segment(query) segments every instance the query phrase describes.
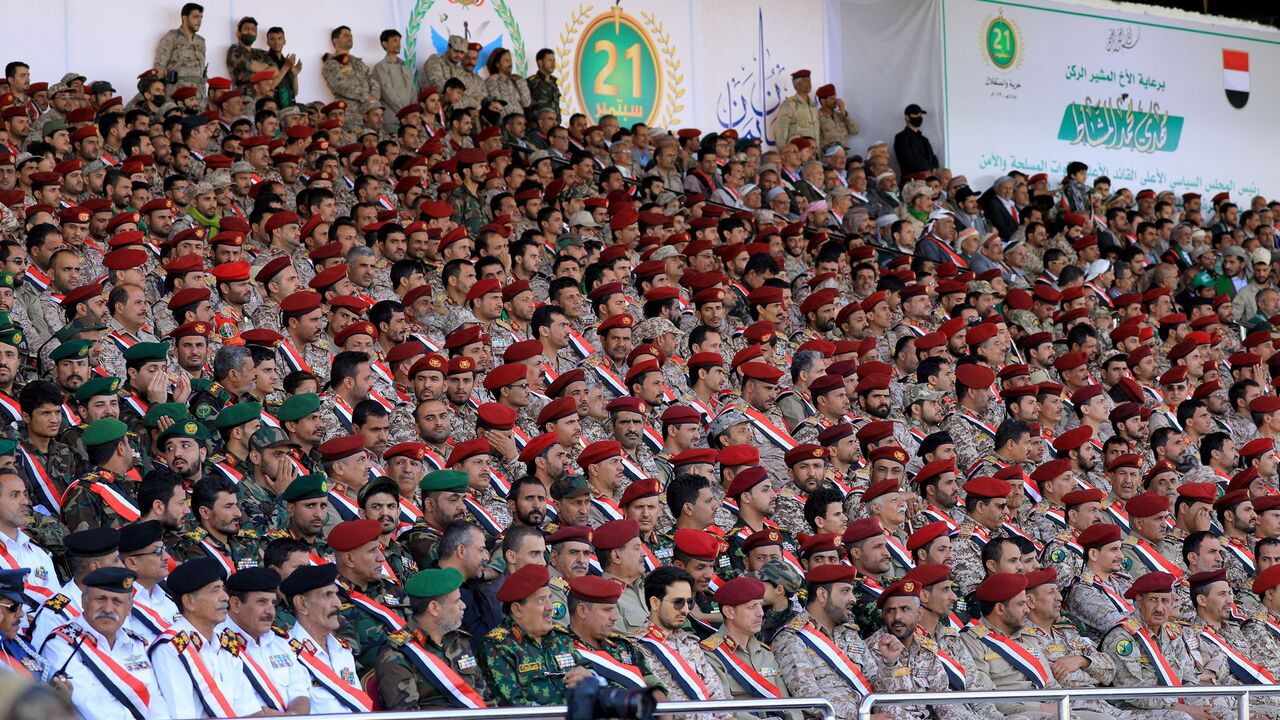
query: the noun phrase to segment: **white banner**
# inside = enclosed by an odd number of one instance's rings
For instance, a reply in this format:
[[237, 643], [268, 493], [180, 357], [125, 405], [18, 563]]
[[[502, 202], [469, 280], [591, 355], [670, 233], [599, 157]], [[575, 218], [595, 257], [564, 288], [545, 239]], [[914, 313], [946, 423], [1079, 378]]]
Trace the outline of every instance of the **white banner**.
[[1049, 2], [1032, 5], [988, 0], [943, 0], [945, 134], [948, 165], [981, 188], [1011, 170], [1048, 173], [1051, 187], [1062, 181], [1067, 163], [1076, 159], [1090, 165], [1089, 176], [1109, 175], [1113, 186], [1211, 194], [1230, 190], [1234, 199], [1280, 193], [1280, 167], [1259, 158], [1272, 143], [1280, 100], [1275, 77], [1280, 64], [1280, 34], [1148, 15], [1128, 14]]
[[[370, 0], [355, 4], [345, 0], [206, 0], [201, 34], [206, 41], [209, 76], [228, 76], [225, 57], [240, 17], [253, 16], [259, 21], [257, 48], [264, 48], [268, 27], [279, 25], [286, 31], [286, 53], [294, 53], [304, 63], [299, 78], [299, 96], [304, 101], [333, 98], [321, 77], [322, 55], [331, 51], [330, 31], [342, 23], [353, 28], [354, 54], [371, 66], [385, 56], [377, 40], [382, 29], [395, 28], [404, 36], [402, 55], [419, 72], [427, 58], [443, 48], [450, 34], [465, 35], [480, 45], [479, 74], [492, 50], [501, 47], [511, 51], [517, 73], [533, 74], [539, 49], [554, 49], [566, 113], [585, 112], [594, 120], [606, 111], [618, 115], [624, 127], [639, 121], [666, 128], [696, 127], [707, 133], [733, 127], [742, 135], [759, 137], [782, 100], [793, 93], [789, 73], [802, 67], [812, 70], [814, 88], [828, 82], [824, 0], [597, 0]], [[54, 83], [69, 70], [112, 83], [126, 102], [135, 94], [136, 76], [151, 66], [160, 36], [178, 25], [180, 4], [157, 4], [149, 0], [31, 4], [0, 0], [6, 22], [0, 24], [0, 43], [8, 60], [20, 59], [30, 65], [32, 80]]]

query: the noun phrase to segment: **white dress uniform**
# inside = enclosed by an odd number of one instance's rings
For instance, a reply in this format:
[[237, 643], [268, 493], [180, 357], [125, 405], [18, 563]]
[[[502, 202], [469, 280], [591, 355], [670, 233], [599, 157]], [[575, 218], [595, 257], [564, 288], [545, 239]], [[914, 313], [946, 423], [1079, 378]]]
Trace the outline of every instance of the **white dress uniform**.
[[[316, 655], [317, 659], [329, 667], [350, 685], [362, 689], [356, 671], [354, 656], [350, 649], [334, 635], [330, 634], [324, 643], [318, 642], [298, 623], [289, 631], [289, 638], [300, 642]], [[310, 690], [311, 715], [351, 713], [351, 709], [339, 701], [335, 695], [320, 682], [311, 677]], [[310, 671], [303, 668], [310, 676]]]
[[44, 550], [35, 544], [23, 530], [19, 529], [13, 539], [0, 532], [0, 566], [9, 569], [27, 568], [31, 570], [26, 579], [26, 583], [56, 592], [60, 584], [57, 577], [51, 556]]
[[36, 611], [31, 642], [33, 647], [40, 648], [54, 629], [78, 619], [82, 610], [82, 589], [73, 581], [63, 586], [53, 597]]
[[74, 688], [72, 702], [85, 720], [137, 720], [132, 711], [121, 702], [86, 663], [84, 646], [76, 648], [62, 633], [74, 636], [79, 632], [87, 635], [86, 643], [91, 640], [126, 672], [145, 686], [149, 696], [147, 720], [162, 720], [173, 717], [147, 654], [148, 642], [123, 628], [117, 633], [113, 644], [86, 623], [76, 621], [60, 628], [60, 633], [50, 635], [41, 652], [52, 672], [56, 672], [66, 664], [65, 671]]
[[[203, 636], [184, 618], [179, 618], [170, 628], [201, 640], [198, 653], [221, 693], [237, 716], [251, 715], [263, 708], [242, 670], [241, 661], [222, 648], [217, 637], [210, 639]], [[174, 718], [198, 718], [209, 717], [199, 696], [195, 681], [188, 672], [172, 642], [154, 642], [149, 651], [156, 675]]]
[[[283, 697], [286, 705], [299, 697], [309, 697], [311, 686], [311, 678], [307, 671], [299, 663], [286, 638], [271, 630], [260, 638], [255, 638], [253, 634], [243, 629], [230, 618], [215, 629], [220, 638], [224, 631], [232, 631], [245, 639], [249, 654], [258, 665], [269, 677]], [[266, 707], [265, 699], [260, 698]]]
[[134, 608], [125, 624], [125, 628], [152, 642], [170, 625], [180, 617], [180, 610], [158, 583], [149, 590], [140, 583], [134, 582]]

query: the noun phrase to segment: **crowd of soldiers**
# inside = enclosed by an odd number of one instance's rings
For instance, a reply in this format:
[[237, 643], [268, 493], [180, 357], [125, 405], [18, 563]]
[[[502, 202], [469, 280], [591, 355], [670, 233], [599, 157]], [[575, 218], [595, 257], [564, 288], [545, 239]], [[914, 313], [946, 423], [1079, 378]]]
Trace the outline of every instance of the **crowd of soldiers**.
[[[6, 65], [0, 115], [0, 657], [6, 669], [68, 700], [84, 718], [182, 718], [558, 704], [582, 681], [680, 700], [827, 698], [844, 719], [872, 692], [1167, 686], [1162, 696], [1076, 703], [1080, 717], [1198, 719], [1233, 715], [1231, 697], [1178, 697], [1177, 686], [1273, 684], [1280, 669], [1280, 425], [1276, 203], [1118, 186], [1073, 161], [1062, 178], [1012, 172], [981, 192], [938, 163], [913, 103], [894, 142], [863, 143], [836, 92], [800, 69], [772, 127], [775, 141], [562, 114], [553, 51], [539, 50], [533, 76], [513, 75], [510, 53], [496, 49], [478, 75], [478, 47], [456, 36], [414, 76], [394, 30], [380, 36], [388, 56], [372, 66], [351, 55], [351, 29], [338, 27], [323, 65], [333, 102], [299, 102], [296, 59], [275, 27], [259, 50], [254, 18], [240, 20], [226, 78], [207, 77], [201, 7], [188, 3], [129, 101], [73, 72], [50, 86], [19, 60]], [[880, 718], [1056, 718], [1056, 706], [995, 696], [988, 703], [876, 707]], [[1280, 719], [1280, 704], [1255, 698], [1253, 714]]]

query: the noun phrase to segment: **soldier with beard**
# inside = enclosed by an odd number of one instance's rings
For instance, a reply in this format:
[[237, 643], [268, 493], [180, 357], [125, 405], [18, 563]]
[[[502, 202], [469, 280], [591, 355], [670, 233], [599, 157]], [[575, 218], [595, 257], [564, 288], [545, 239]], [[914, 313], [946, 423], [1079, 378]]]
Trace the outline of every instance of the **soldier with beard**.
[[261, 538], [255, 530], [241, 530], [242, 512], [238, 504], [235, 484], [223, 478], [208, 478], [194, 483], [191, 498], [191, 506], [197, 522], [197, 528], [183, 535], [174, 551], [179, 558], [188, 559], [208, 556], [216, 560], [225, 572], [230, 573], [242, 568], [259, 566], [261, 559]]
[[357, 500], [362, 518], [376, 520], [380, 525], [379, 538], [383, 555], [391, 572], [390, 581], [403, 582], [418, 572], [418, 568], [409, 551], [395, 536], [399, 527], [401, 510], [399, 488], [395, 480], [388, 477], [380, 477], [365, 485], [358, 494]]
[[325, 476], [320, 474], [299, 475], [288, 487], [282, 495], [289, 518], [287, 528], [278, 535], [298, 540], [306, 546], [313, 562], [332, 562], [333, 555], [322, 537], [329, 512], [328, 493], [331, 485]]

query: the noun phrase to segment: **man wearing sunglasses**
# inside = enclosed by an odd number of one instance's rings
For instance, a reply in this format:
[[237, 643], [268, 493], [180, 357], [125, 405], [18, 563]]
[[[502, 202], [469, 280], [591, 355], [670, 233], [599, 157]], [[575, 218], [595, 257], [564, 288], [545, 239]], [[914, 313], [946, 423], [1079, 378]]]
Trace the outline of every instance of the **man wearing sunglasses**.
[[164, 632], [179, 615], [179, 610], [159, 583], [169, 575], [170, 554], [163, 541], [164, 528], [160, 520], [147, 520], [123, 526], [120, 530], [119, 550], [121, 561], [125, 568], [135, 573], [133, 606], [124, 627], [150, 642]]

